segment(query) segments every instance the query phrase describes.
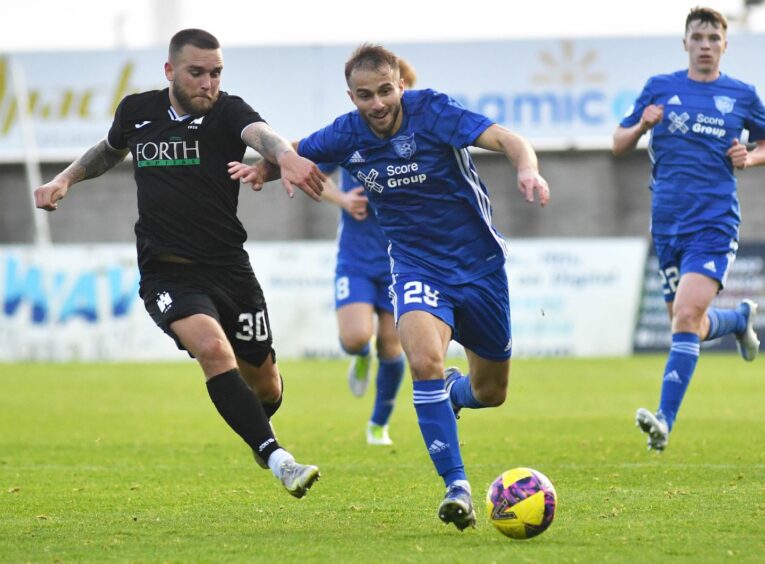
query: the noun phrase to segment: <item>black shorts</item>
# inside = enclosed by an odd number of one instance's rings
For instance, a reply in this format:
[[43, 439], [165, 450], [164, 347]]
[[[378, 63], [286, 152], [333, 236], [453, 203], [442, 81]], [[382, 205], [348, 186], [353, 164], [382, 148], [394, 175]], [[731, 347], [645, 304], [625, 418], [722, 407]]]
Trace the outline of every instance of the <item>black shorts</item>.
[[275, 361], [269, 317], [263, 292], [249, 264], [224, 267], [213, 267], [194, 264], [183, 264], [152, 261], [142, 268], [139, 292], [146, 309], [156, 324], [175, 341], [179, 349], [186, 350], [169, 326], [172, 322], [196, 314], [206, 314], [217, 320], [221, 325], [236, 355], [249, 363], [260, 366], [270, 354]]

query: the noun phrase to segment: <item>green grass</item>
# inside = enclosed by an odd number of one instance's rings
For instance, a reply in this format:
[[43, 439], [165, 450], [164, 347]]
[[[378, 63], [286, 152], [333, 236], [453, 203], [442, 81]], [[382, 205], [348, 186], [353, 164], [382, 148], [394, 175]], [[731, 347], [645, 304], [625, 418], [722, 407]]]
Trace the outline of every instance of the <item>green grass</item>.
[[[406, 381], [390, 426], [395, 448], [368, 447], [363, 438], [372, 398], [354, 399], [345, 387], [345, 361], [281, 362], [286, 381], [286, 401], [274, 420], [280, 441], [300, 459], [321, 466], [322, 479], [303, 500], [292, 499], [269, 473], [256, 467], [246, 446], [225, 426], [207, 397], [201, 374], [195, 364], [0, 365], [0, 561], [337, 562], [760, 562], [765, 551], [765, 379], [761, 365], [742, 363], [737, 357], [703, 355], [667, 451], [662, 455], [646, 452], [644, 436], [633, 426], [634, 410], [640, 406], [655, 407], [664, 359], [657, 356], [623, 359], [514, 361], [509, 400], [501, 408], [464, 413], [459, 423], [464, 458], [479, 506], [478, 529], [461, 532], [441, 524], [435, 513], [443, 492], [419, 434], [411, 401], [411, 384]], [[511, 541], [493, 530], [483, 511], [482, 494], [497, 474], [516, 465], [541, 469], [556, 485], [559, 500], [557, 517], [547, 533], [527, 541]]]

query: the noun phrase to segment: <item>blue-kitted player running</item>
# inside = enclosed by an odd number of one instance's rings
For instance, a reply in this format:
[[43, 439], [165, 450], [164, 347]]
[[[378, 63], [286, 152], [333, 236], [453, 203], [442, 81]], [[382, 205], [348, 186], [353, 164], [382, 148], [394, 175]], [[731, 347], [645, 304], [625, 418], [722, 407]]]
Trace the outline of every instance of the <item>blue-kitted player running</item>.
[[[723, 14], [708, 8], [694, 8], [687, 16], [683, 43], [689, 56], [689, 69], [652, 77], [648, 80], [633, 109], [613, 134], [613, 153], [618, 156], [633, 149], [642, 135], [650, 130], [649, 152], [653, 166], [651, 182], [652, 198], [651, 229], [672, 328], [672, 344], [664, 372], [659, 409], [654, 413], [641, 407], [636, 413], [636, 423], [648, 436], [648, 449], [665, 450], [681, 403], [697, 363], [701, 341], [714, 339], [735, 333], [740, 355], [749, 362], [758, 354], [759, 342], [753, 326], [758, 305], [745, 298], [734, 311], [710, 307], [712, 300], [723, 287], [737, 252], [740, 218], [734, 170], [765, 164], [765, 109], [753, 87], [720, 72], [720, 60], [727, 47], [727, 22]], [[752, 152], [740, 140], [744, 128], [749, 131], [749, 141], [757, 141]]]
[[[517, 169], [519, 188], [529, 203], [538, 195], [543, 206], [549, 201], [549, 188], [540, 175], [535, 152], [523, 138], [476, 113], [466, 110], [446, 95], [430, 90], [404, 91], [396, 55], [380, 46], [366, 44], [358, 48], [346, 63], [345, 76], [356, 111], [338, 117], [333, 123], [299, 142], [298, 153], [316, 161], [339, 163], [363, 186], [383, 232], [388, 239], [392, 278], [391, 291], [398, 331], [414, 382], [414, 402], [420, 429], [430, 456], [447, 489], [438, 511], [440, 519], [461, 529], [475, 525], [475, 512], [459, 446], [455, 409], [500, 406], [506, 398], [512, 348], [505, 240], [491, 225], [491, 207], [487, 190], [479, 178], [467, 147], [472, 146], [504, 153]], [[451, 338], [465, 346], [469, 369], [469, 377], [452, 368], [445, 373], [444, 356]], [[231, 166], [232, 177], [260, 183], [265, 175], [251, 172], [245, 165]]]

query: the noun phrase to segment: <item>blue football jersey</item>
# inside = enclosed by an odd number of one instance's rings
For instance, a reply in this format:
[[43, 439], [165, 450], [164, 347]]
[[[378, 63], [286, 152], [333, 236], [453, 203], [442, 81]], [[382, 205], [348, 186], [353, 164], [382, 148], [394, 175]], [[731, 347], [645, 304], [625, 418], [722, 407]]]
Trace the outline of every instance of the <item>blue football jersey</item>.
[[722, 74], [717, 80], [710, 82], [698, 82], [688, 78], [686, 69], [669, 74], [654, 76], [647, 81], [632, 111], [621, 123], [621, 127], [630, 127], [639, 123], [643, 110], [650, 104], [664, 105], [663, 120], [650, 131], [649, 152], [653, 166], [651, 179], [652, 201], [652, 233], [670, 235], [695, 232], [710, 227], [715, 227], [736, 238], [740, 221], [740, 212], [733, 166], [726, 154], [734, 139], [739, 139], [743, 129], [748, 129], [750, 141], [765, 139], [765, 109], [753, 86]]
[[[342, 208], [338, 226], [338, 233], [337, 268], [344, 272], [353, 272], [373, 278], [389, 275], [390, 271], [390, 260], [388, 256], [388, 240], [383, 233], [374, 214], [371, 209], [366, 219], [358, 221]], [[362, 184], [353, 178], [347, 170], [341, 168], [341, 179], [339, 187], [344, 193]], [[319, 165], [323, 172], [330, 174], [337, 169], [339, 165]]]
[[393, 137], [381, 139], [374, 135], [357, 111], [340, 116], [332, 123], [299, 142], [299, 154], [317, 162], [337, 162], [365, 187], [369, 201], [381, 228], [390, 242], [389, 250], [392, 274], [420, 272], [447, 279], [453, 284], [463, 284], [504, 266], [507, 252], [504, 240], [491, 224], [491, 207], [487, 190], [481, 181], [467, 149], [493, 122], [486, 117], [467, 110], [446, 95], [428, 89], [405, 91], [402, 101], [402, 125]]

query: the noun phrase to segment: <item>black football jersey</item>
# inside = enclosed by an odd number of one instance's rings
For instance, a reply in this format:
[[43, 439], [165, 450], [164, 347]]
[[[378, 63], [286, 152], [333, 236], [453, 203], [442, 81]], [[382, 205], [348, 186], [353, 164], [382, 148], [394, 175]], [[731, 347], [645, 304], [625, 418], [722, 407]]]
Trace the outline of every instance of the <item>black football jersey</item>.
[[240, 182], [229, 179], [227, 164], [232, 161], [242, 161], [246, 148], [240, 134], [247, 125], [264, 120], [241, 98], [221, 92], [218, 100], [208, 114], [200, 116], [178, 116], [171, 106], [168, 89], [126, 96], [119, 105], [106, 141], [115, 149], [129, 149], [133, 157], [134, 175], [137, 186], [138, 219], [135, 226], [139, 267], [161, 252], [174, 254], [202, 264], [217, 265], [240, 264], [249, 260], [243, 245], [247, 235], [237, 215]]

